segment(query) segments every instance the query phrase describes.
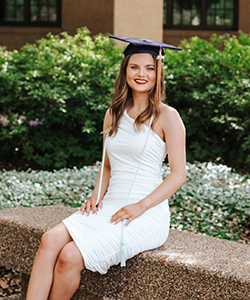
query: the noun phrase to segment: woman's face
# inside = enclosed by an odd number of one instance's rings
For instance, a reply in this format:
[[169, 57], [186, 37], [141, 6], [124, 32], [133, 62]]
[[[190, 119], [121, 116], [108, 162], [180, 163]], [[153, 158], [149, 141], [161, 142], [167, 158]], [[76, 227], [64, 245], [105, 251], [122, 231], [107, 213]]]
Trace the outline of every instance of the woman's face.
[[132, 89], [135, 92], [143, 93], [147, 93], [155, 86], [156, 80], [156, 67], [155, 62], [153, 58], [150, 54], [146, 53], [140, 53], [138, 54], [134, 54], [130, 57], [126, 70], [126, 79], [128, 84]]

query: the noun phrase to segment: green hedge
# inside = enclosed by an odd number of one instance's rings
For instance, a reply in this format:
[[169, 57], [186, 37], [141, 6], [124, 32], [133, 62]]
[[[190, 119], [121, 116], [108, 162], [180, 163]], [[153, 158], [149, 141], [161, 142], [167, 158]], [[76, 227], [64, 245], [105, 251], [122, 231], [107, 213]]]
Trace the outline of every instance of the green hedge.
[[[55, 169], [66, 167], [89, 165], [101, 158], [101, 135], [103, 116], [110, 102], [114, 83], [122, 57], [122, 49], [117, 48], [106, 36], [98, 35], [92, 38], [87, 29], [83, 27], [73, 37], [64, 32], [59, 36], [49, 35], [47, 39], [41, 39], [34, 45], [26, 45], [19, 51], [9, 52], [0, 47], [0, 111], [2, 123], [0, 127], [0, 162], [24, 168]], [[240, 32], [239, 37], [221, 36], [213, 36], [210, 43], [195, 37], [190, 40], [182, 42], [183, 51], [167, 51], [164, 63], [166, 75], [166, 86], [167, 102], [179, 110], [187, 129], [187, 156], [189, 161], [218, 161], [237, 168], [249, 169], [250, 161], [250, 37]]]
[[0, 145], [0, 160], [17, 165], [22, 164], [21, 167], [28, 167], [46, 169], [79, 166], [90, 164], [101, 158], [101, 135], [103, 118], [106, 110], [109, 105], [115, 78], [119, 68], [119, 62], [122, 58], [122, 54], [107, 37], [100, 35], [91, 38], [88, 29], [84, 28], [78, 30], [77, 34], [73, 37], [64, 32], [59, 36], [48, 35], [48, 39], [41, 39], [34, 45], [26, 45], [19, 51], [7, 52], [3, 47], [0, 51], [0, 66], [2, 66], [0, 73], [0, 111], [9, 121], [8, 126], [1, 126]]
[[249, 171], [250, 163], [250, 53], [250, 37], [240, 31], [238, 39], [236, 36], [231, 37], [227, 34], [223, 36], [213, 35], [210, 43], [195, 37], [188, 41], [183, 41], [181, 46], [185, 50], [180, 52], [168, 51], [166, 57], [165, 64], [167, 76], [166, 83], [168, 103], [178, 109], [184, 121], [187, 131], [187, 156], [190, 161], [219, 161], [239, 169], [242, 168]]

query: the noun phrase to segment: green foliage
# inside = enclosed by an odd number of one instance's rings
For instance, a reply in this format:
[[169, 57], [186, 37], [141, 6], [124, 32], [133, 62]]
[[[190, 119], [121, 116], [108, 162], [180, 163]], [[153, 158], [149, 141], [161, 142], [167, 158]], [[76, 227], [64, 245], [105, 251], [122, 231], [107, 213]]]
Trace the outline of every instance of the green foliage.
[[250, 71], [250, 37], [240, 32], [239, 37], [226, 35], [222, 36], [213, 35], [210, 43], [193, 36], [190, 41], [184, 40], [181, 46], [184, 50], [179, 52], [171, 51], [167, 51], [165, 62], [166, 74], [166, 92], [169, 104], [178, 109], [184, 121], [187, 131], [187, 156], [189, 161], [213, 161], [217, 160], [237, 168], [242, 168], [249, 169], [250, 163]]
[[[199, 233], [230, 240], [237, 240], [242, 228], [249, 226], [250, 216], [250, 179], [233, 172], [227, 167], [223, 165], [217, 165], [210, 163], [199, 163], [193, 164], [187, 163], [187, 182], [169, 199], [169, 203], [171, 211], [171, 228], [192, 231]], [[51, 172], [47, 171], [35, 171], [29, 170], [25, 172], [7, 171], [0, 174], [0, 209], [24, 206], [26, 207], [42, 205], [50, 205], [61, 203], [75, 207], [79, 207], [87, 199], [92, 195], [99, 166], [98, 164], [92, 167], [65, 169]], [[164, 165], [162, 169], [164, 179], [170, 172], [169, 166]]]
[[[169, 199], [169, 203], [172, 210], [171, 219], [171, 227], [175, 229], [192, 231], [212, 236], [236, 241], [243, 228], [249, 226], [250, 216], [250, 181], [249, 177], [240, 175], [234, 172], [228, 167], [224, 165], [217, 165], [210, 163], [199, 163], [193, 164], [187, 163], [187, 182]], [[165, 166], [163, 169], [164, 178], [170, 173], [169, 166]]]
[[95, 185], [96, 178], [99, 168], [99, 164], [92, 167], [84, 167], [78, 170], [75, 166], [73, 169], [65, 169], [50, 171], [35, 171], [30, 169], [26, 171], [6, 171], [0, 174], [0, 209], [18, 207], [30, 207], [48, 205], [52, 205], [62, 203], [67, 205], [69, 204], [74, 207], [78, 207], [91, 196]]
[[0, 126], [0, 160], [10, 161], [10, 162], [22, 160], [33, 168], [48, 169], [77, 166], [81, 167], [86, 164], [91, 164], [101, 157], [102, 125], [104, 114], [109, 105], [115, 78], [120, 65], [121, 55], [120, 51], [113, 47], [113, 42], [101, 34], [91, 38], [87, 29], [78, 29], [77, 35], [73, 36], [63, 33], [59, 36], [48, 35], [48, 39], [41, 39], [34, 45], [27, 44], [19, 51], [7, 52], [4, 48], [0, 49], [0, 113], [9, 122], [7, 126]]
[[[48, 39], [41, 39], [34, 45], [26, 45], [19, 51], [8, 52], [5, 48], [0, 48], [0, 161], [24, 168], [55, 169], [66, 167], [89, 165], [101, 158], [102, 124], [105, 111], [109, 105], [115, 80], [122, 57], [122, 50], [116, 47], [106, 36], [98, 35], [92, 38], [84, 27], [73, 37], [64, 32], [59, 36], [48, 35]], [[167, 51], [164, 63], [166, 78], [166, 91], [168, 103], [179, 111], [187, 129], [187, 157], [189, 161], [217, 161], [239, 169], [249, 170], [250, 162], [250, 37], [240, 32], [238, 37], [226, 35], [222, 36], [213, 35], [210, 43], [195, 37], [182, 42], [183, 51]]]

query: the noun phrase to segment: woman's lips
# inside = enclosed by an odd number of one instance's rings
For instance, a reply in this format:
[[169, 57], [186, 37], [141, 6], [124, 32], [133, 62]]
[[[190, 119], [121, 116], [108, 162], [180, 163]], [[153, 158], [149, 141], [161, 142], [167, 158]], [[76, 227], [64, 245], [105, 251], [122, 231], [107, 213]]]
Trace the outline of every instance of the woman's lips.
[[134, 81], [138, 84], [145, 84], [148, 82], [146, 80], [140, 79], [135, 79]]

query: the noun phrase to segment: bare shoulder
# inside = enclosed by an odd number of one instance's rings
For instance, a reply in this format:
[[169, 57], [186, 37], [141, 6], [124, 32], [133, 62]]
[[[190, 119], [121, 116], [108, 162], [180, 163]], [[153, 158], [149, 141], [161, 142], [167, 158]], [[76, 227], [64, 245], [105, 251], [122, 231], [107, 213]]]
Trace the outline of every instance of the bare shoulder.
[[183, 124], [182, 120], [179, 113], [176, 109], [172, 107], [162, 103], [160, 106], [160, 117], [161, 125], [164, 126], [171, 125], [177, 123], [181, 123]]
[[162, 103], [160, 107], [160, 116], [159, 120], [161, 125], [162, 130], [164, 133], [166, 140], [167, 140], [170, 135], [177, 135], [182, 134], [180, 135], [185, 135], [185, 128], [182, 120], [179, 113], [176, 109], [172, 107]]
[[160, 106], [160, 117], [165, 120], [174, 121], [176, 119], [180, 119], [180, 116], [178, 112], [175, 108], [172, 107], [162, 103]]

